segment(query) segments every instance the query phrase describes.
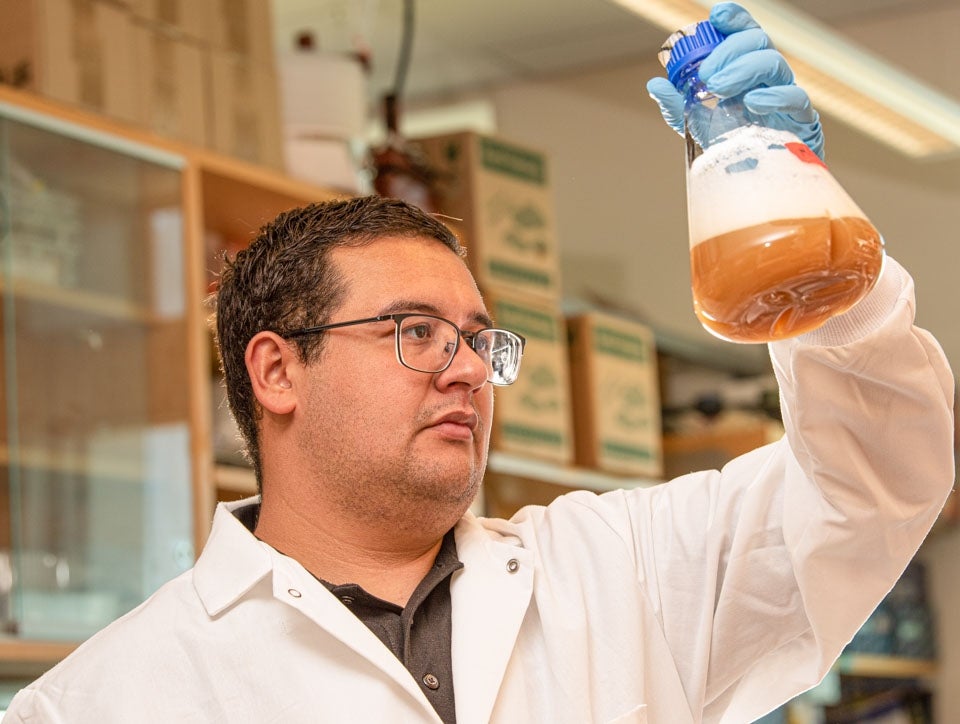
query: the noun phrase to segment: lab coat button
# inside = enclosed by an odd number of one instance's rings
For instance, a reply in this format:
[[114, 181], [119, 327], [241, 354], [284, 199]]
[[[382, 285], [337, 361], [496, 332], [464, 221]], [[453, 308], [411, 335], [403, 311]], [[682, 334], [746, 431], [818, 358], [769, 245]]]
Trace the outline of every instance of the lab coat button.
[[432, 690], [437, 690], [440, 685], [438, 678], [432, 674], [428, 673], [423, 676], [422, 680], [425, 686]]
[[507, 562], [506, 568], [509, 573], [516, 573], [519, 569], [519, 563], [517, 559], [513, 558]]
[[296, 589], [292, 588], [288, 589], [288, 594], [293, 597], [295, 598], [299, 598], [302, 596], [301, 592]]

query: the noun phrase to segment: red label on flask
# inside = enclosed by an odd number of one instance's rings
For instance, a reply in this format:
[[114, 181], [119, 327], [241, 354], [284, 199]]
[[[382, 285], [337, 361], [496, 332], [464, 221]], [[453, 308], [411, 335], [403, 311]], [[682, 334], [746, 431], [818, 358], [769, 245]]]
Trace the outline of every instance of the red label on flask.
[[827, 169], [826, 165], [819, 156], [812, 151], [806, 144], [799, 142], [790, 142], [785, 144], [786, 148], [800, 160], [805, 163], [815, 163]]

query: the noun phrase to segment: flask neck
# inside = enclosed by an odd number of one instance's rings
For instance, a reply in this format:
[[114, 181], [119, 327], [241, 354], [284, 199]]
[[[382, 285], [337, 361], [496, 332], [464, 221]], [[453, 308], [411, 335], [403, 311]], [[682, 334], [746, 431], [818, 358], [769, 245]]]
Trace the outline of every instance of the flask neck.
[[674, 84], [677, 90], [687, 99], [691, 94], [710, 93], [706, 89], [705, 85], [700, 79], [699, 75], [700, 61], [685, 65], [679, 72]]
[[685, 84], [679, 89], [684, 99], [685, 105], [687, 107], [700, 104], [705, 104], [711, 109], [715, 108], [720, 100], [717, 96], [707, 89], [706, 84], [700, 80], [698, 75], [691, 75]]
[[756, 122], [748, 116], [742, 101], [742, 95], [722, 99], [709, 91], [697, 72], [699, 64], [695, 65], [684, 77], [684, 83], [677, 88], [683, 96], [685, 105], [684, 110], [689, 161], [696, 157], [705, 149], [712, 145], [735, 128]]

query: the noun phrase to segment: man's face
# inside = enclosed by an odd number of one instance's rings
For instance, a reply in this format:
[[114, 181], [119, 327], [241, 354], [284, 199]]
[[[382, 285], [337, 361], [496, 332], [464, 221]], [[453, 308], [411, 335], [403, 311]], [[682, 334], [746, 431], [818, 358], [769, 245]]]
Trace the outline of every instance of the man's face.
[[[432, 375], [403, 367], [396, 358], [394, 321], [387, 321], [328, 330], [319, 360], [304, 371], [309, 390], [297, 424], [298, 455], [310, 467], [312, 479], [335, 504], [358, 518], [410, 520], [431, 513], [453, 523], [470, 504], [480, 484], [486, 463], [494, 395], [481, 359], [462, 341], [449, 369]], [[336, 248], [332, 260], [344, 277], [347, 291], [341, 306], [329, 317], [330, 324], [391, 313], [420, 312], [444, 317], [468, 332], [490, 325], [486, 310], [473, 279], [462, 260], [440, 242], [426, 238], [407, 239], [389, 237], [366, 246]]]

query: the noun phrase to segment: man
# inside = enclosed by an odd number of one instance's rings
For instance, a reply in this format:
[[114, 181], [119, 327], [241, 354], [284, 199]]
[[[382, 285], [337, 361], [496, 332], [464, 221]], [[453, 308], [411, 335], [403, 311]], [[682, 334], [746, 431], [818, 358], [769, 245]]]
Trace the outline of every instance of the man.
[[[308, 207], [282, 215], [226, 270], [218, 297], [218, 334], [231, 404], [257, 471], [263, 496], [218, 508], [209, 542], [195, 565], [16, 697], [12, 721], [72, 722], [647, 722], [750, 722], [817, 682], [902, 571], [934, 520], [952, 484], [952, 378], [940, 349], [928, 334], [914, 327], [912, 281], [892, 259], [871, 294], [852, 310], [804, 337], [770, 345], [783, 399], [786, 439], [732, 461], [723, 470], [692, 474], [652, 489], [563, 496], [550, 506], [525, 508], [509, 521], [478, 519], [466, 512], [484, 473], [494, 399], [492, 386], [515, 379], [523, 340], [492, 322], [452, 234], [433, 218], [400, 202], [369, 198]], [[744, 11], [726, 6], [717, 13], [746, 27]], [[804, 124], [818, 134], [815, 119], [801, 108]]]

